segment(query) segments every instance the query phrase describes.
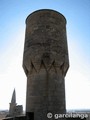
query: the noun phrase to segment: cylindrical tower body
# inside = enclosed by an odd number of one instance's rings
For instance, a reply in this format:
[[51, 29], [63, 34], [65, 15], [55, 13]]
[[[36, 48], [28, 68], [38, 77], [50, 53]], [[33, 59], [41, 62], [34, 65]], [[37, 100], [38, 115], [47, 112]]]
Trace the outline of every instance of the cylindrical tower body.
[[33, 112], [34, 114], [34, 120], [47, 120], [47, 113], [50, 112], [54, 114], [59, 113], [64, 113], [66, 112], [65, 103], [65, 83], [64, 78], [68, 69], [69, 65], [68, 54], [67, 44], [66, 29], [66, 21], [65, 17], [61, 14], [53, 10], [43, 9], [45, 10], [39, 10], [34, 12], [27, 17], [26, 22], [26, 27], [25, 44], [23, 60], [23, 67], [27, 77], [27, 86], [26, 105], [26, 110], [27, 116], [32, 116]]

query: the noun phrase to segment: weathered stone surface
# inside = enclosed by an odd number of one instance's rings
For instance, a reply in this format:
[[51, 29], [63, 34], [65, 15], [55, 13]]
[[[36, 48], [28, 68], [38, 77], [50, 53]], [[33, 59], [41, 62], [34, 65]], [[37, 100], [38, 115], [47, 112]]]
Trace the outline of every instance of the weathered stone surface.
[[26, 112], [28, 115], [32, 113], [34, 113], [34, 119], [37, 120], [47, 120], [47, 113], [50, 112], [54, 114], [57, 113], [64, 113], [66, 112], [65, 103], [65, 83], [64, 78], [68, 69], [69, 65], [68, 54], [67, 44], [66, 31], [66, 20], [63, 15], [55, 11], [51, 10], [39, 10], [29, 15], [26, 20], [26, 28], [25, 43], [23, 61], [23, 67], [27, 76], [27, 89], [26, 108]]

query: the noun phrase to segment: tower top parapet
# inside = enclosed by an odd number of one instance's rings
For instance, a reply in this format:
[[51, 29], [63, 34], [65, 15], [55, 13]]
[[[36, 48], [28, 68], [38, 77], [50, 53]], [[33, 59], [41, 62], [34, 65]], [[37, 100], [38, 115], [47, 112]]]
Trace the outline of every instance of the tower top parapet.
[[37, 15], [38, 14], [43, 14], [41, 13], [45, 14], [43, 13], [48, 14], [50, 14], [48, 13], [52, 14], [52, 17], [54, 15], [58, 17], [60, 17], [60, 20], [62, 15], [62, 19], [64, 19], [65, 24], [67, 22], [65, 17], [64, 16], [64, 15], [59, 12], [55, 10], [49, 9], [39, 9], [41, 10], [37, 10], [28, 15], [26, 19], [26, 24], [29, 18], [30, 20], [32, 17]]

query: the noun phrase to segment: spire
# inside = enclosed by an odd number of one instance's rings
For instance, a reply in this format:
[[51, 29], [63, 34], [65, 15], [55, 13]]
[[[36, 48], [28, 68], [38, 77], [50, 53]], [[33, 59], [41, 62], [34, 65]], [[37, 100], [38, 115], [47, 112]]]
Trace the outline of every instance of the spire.
[[15, 88], [12, 95], [11, 103], [15, 103], [16, 105], [16, 93]]

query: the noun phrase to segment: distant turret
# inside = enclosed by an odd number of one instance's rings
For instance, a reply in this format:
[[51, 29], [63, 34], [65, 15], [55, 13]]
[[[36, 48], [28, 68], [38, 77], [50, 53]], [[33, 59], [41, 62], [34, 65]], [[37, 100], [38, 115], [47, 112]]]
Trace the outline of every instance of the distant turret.
[[17, 104], [16, 103], [16, 95], [15, 88], [12, 95], [12, 97], [9, 110], [9, 114], [10, 116], [14, 116], [14, 114], [15, 108]]
[[16, 93], [15, 88], [12, 95], [11, 103], [13, 104], [16, 104]]
[[5, 117], [13, 117], [18, 116], [23, 114], [23, 106], [21, 105], [17, 105], [16, 100], [16, 93], [15, 89], [14, 89], [11, 100], [9, 111], [9, 114]]

